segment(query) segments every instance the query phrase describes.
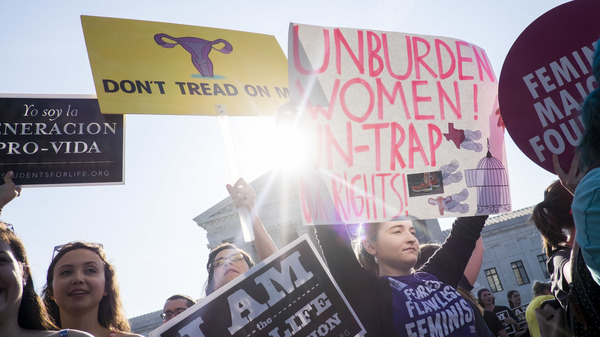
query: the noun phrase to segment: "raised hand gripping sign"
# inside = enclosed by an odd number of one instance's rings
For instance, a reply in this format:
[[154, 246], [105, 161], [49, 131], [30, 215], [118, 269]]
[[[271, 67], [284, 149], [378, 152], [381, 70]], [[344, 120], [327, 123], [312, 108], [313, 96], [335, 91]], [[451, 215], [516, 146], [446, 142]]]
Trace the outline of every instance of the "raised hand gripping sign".
[[150, 333], [150, 337], [203, 337], [228, 336], [251, 337], [265, 336], [280, 337], [296, 335], [301, 336], [351, 336], [364, 335], [364, 329], [314, 248], [305, 234], [253, 268], [210, 295], [157, 329]]
[[467, 42], [451, 38], [358, 29], [333, 28], [290, 24], [288, 61], [290, 95], [302, 116], [301, 120], [313, 141], [314, 166], [320, 170], [301, 183], [302, 204], [305, 222], [322, 223], [381, 221], [408, 214], [421, 218], [501, 213], [511, 210], [503, 135], [504, 129], [497, 104], [497, 81], [490, 63], [483, 49]]

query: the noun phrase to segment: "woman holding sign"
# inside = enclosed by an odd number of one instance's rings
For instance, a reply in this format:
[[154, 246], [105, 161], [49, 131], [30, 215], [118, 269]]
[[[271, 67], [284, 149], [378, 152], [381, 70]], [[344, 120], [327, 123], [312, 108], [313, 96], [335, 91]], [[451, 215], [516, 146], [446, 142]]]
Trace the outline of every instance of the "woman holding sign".
[[517, 317], [517, 322], [519, 325], [519, 330], [515, 332], [515, 337], [528, 337], [530, 336], [527, 324], [525, 318], [524, 313], [517, 313], [523, 311], [523, 308], [517, 309], [522, 305], [521, 300], [520, 293], [516, 290], [509, 290], [507, 293], [507, 298], [509, 305], [509, 307], [515, 317]]
[[[208, 278], [205, 290], [206, 296], [210, 294], [245, 272], [254, 266], [254, 262], [249, 254], [230, 243], [225, 243], [213, 248], [209, 254], [207, 265]], [[226, 185], [227, 189], [239, 212], [241, 210], [248, 212], [252, 219], [252, 226], [255, 238], [254, 242], [257, 253], [261, 261], [277, 251], [277, 248], [271, 237], [265, 229], [260, 219], [256, 210], [256, 194], [252, 188], [247, 184], [242, 177], [233, 185]]]
[[459, 218], [454, 224], [450, 235], [440, 249], [417, 271], [413, 269], [417, 262], [419, 251], [419, 244], [412, 221], [408, 220], [367, 224], [361, 224], [354, 242], [355, 257], [346, 227], [339, 225], [315, 225], [317, 236], [331, 272], [343, 292], [363, 324], [369, 336], [410, 336], [417, 335], [476, 336], [474, 322], [474, 314], [469, 304], [456, 290], [461, 279], [484, 224], [487, 216], [470, 217]]

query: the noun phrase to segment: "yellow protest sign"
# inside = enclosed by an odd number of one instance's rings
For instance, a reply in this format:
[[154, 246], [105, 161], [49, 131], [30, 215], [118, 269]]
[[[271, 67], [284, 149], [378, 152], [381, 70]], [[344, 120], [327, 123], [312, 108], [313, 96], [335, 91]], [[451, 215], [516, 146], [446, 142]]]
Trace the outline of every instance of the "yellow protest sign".
[[128, 113], [151, 114], [215, 115], [215, 105], [223, 106], [229, 115], [274, 115], [279, 107], [288, 101], [287, 60], [274, 36], [268, 35], [203, 27], [133, 20], [88, 16], [82, 16], [81, 20], [98, 99], [103, 114], [124, 114]]

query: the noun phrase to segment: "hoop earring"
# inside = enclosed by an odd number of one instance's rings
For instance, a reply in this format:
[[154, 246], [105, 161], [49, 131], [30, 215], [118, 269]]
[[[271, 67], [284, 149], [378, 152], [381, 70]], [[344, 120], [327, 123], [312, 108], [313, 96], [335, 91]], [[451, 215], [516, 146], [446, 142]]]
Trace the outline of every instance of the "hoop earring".
[[378, 264], [378, 261], [376, 256], [373, 256], [374, 258], [375, 263]]

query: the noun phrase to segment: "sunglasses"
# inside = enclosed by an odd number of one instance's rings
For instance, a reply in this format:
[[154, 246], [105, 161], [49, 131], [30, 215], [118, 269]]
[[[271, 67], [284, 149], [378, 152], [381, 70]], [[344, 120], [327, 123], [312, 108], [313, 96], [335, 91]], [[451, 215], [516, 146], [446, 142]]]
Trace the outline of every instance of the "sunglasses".
[[1, 222], [0, 223], [0, 224], [4, 225], [6, 228], [7, 229], [13, 232], [14, 233], [15, 233], [13, 225], [9, 223]]
[[210, 265], [210, 267], [216, 268], [222, 265], [228, 260], [232, 262], [234, 262], [239, 261], [245, 258], [244, 254], [240, 252], [238, 252], [226, 257], [221, 257], [214, 260]]
[[160, 317], [165, 321], [169, 320], [185, 311], [187, 309], [185, 308], [177, 308], [173, 311], [168, 310], [160, 314]]
[[[56, 256], [56, 255], [66, 247], [68, 246], [72, 246], [74, 243], [75, 242], [71, 242], [64, 244], [55, 246], [53, 251], [52, 258], [53, 261]], [[99, 243], [85, 243], [86, 245], [94, 248], [99, 248], [104, 249], [103, 244]]]

